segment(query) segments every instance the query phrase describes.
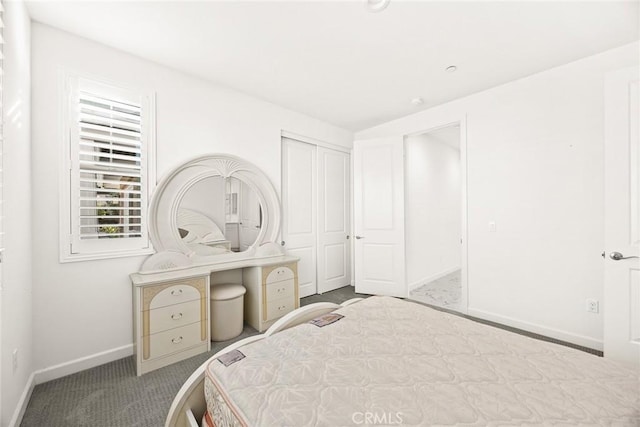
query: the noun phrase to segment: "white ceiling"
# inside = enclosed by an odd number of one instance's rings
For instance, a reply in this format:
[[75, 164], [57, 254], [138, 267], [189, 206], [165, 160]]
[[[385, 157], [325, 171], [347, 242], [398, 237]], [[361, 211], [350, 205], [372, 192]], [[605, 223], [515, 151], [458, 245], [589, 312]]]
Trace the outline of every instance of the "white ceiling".
[[[366, 128], [568, 62], [639, 39], [639, 2], [547, 1], [457, 2], [407, 1], [393, 0], [387, 9], [379, 13], [369, 13], [364, 6], [365, 1], [223, 1], [152, 1], [138, 2], [116, 0], [112, 1], [32, 1], [27, 4], [33, 19], [157, 62], [236, 89], [262, 99], [354, 131]], [[416, 97], [423, 97], [424, 103], [417, 107], [409, 102]], [[454, 63], [459, 68], [454, 74], [443, 70]]]

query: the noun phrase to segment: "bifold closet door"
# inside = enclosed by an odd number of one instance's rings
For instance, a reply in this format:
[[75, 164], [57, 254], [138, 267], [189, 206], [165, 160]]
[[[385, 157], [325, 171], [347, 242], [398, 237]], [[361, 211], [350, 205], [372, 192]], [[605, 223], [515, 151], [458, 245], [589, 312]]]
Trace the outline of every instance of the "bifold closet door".
[[318, 205], [318, 246], [317, 265], [318, 293], [324, 293], [348, 285], [351, 277], [350, 262], [350, 154], [322, 147], [317, 147]]
[[317, 293], [316, 261], [317, 257], [317, 177], [316, 146], [282, 137], [282, 185], [283, 221], [282, 234], [288, 254], [301, 258], [298, 265], [299, 296], [304, 297]]

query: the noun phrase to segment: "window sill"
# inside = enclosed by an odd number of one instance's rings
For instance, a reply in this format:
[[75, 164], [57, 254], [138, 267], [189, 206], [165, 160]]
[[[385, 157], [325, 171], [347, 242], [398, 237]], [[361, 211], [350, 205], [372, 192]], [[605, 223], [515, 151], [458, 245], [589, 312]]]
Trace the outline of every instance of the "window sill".
[[153, 248], [128, 250], [113, 252], [91, 253], [80, 254], [62, 253], [61, 252], [59, 262], [62, 263], [67, 263], [87, 261], [91, 261], [120, 258], [142, 256], [150, 255], [156, 252]]

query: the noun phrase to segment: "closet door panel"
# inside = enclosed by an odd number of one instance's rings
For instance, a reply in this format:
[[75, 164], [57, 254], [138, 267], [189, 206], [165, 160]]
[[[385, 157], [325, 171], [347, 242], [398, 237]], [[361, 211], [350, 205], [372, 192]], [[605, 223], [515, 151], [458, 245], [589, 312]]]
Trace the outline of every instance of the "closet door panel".
[[330, 244], [324, 246], [324, 268], [325, 274], [324, 276], [325, 280], [344, 279], [347, 275], [348, 266], [346, 261], [348, 254], [346, 244], [342, 243]]
[[315, 294], [317, 290], [316, 270], [317, 248], [317, 201], [316, 150], [315, 146], [286, 138], [282, 138], [282, 168], [283, 230], [282, 234], [288, 254], [299, 257], [298, 271], [299, 285], [299, 296], [303, 297]]
[[350, 178], [350, 154], [322, 147], [318, 147], [318, 281], [318, 293], [324, 293], [348, 285], [351, 277], [350, 266]]

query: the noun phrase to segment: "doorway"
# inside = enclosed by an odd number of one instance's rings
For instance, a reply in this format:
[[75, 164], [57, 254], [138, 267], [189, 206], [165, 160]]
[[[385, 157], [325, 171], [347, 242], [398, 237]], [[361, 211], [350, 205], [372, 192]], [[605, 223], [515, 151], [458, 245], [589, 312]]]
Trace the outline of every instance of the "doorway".
[[461, 123], [454, 123], [405, 137], [405, 234], [406, 270], [409, 298], [418, 301], [446, 309], [466, 312], [466, 283], [463, 284], [464, 272], [463, 240], [464, 222], [463, 211], [465, 172], [462, 161], [461, 138]]

